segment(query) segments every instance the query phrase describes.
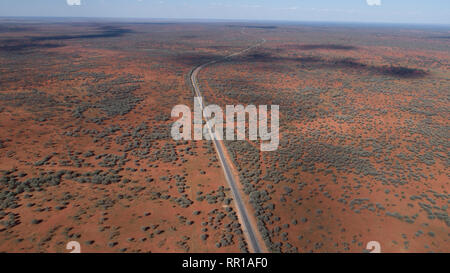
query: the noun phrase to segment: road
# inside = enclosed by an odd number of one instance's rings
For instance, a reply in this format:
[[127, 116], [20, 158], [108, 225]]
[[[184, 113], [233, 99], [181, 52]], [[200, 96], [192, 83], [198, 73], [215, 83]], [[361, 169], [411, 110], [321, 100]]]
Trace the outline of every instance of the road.
[[[232, 169], [225, 158], [223, 147], [220, 142], [220, 141], [213, 137], [212, 129], [208, 126], [208, 131], [212, 139], [226, 178], [232, 193], [235, 204], [236, 202], [237, 211], [243, 231], [247, 238], [247, 243], [248, 245], [254, 253], [261, 253], [262, 249], [256, 235], [258, 231], [253, 228], [250, 221], [250, 217], [240, 192], [235, 178], [231, 170]], [[198, 85], [197, 76], [201, 69], [207, 66], [242, 54], [266, 42], [264, 38], [262, 41], [250, 47], [238, 52], [229, 55], [219, 59], [208, 62], [197, 67], [192, 72], [190, 78], [191, 83], [194, 89], [195, 96], [199, 98], [199, 103], [202, 111], [206, 103], [202, 96]]]

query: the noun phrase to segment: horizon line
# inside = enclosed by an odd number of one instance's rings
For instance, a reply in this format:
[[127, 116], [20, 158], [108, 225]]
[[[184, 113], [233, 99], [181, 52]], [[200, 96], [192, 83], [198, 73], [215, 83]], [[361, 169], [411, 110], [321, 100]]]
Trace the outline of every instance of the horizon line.
[[264, 22], [279, 23], [313, 23], [336, 24], [345, 24], [382, 25], [388, 25], [431, 26], [441, 26], [450, 27], [450, 23], [435, 23], [413, 22], [394, 22], [360, 21], [336, 21], [314, 20], [293, 20], [271, 19], [233, 19], [211, 18], [170, 18], [132, 17], [118, 17], [84, 16], [6, 16], [0, 15], [0, 19], [6, 18], [23, 19], [80, 19], [125, 20], [137, 20], [141, 21], [145, 20], [152, 21], [159, 20], [175, 22], [180, 21], [188, 21], [194, 23], [202, 23], [206, 21], [213, 22], [249, 22], [260, 23]]

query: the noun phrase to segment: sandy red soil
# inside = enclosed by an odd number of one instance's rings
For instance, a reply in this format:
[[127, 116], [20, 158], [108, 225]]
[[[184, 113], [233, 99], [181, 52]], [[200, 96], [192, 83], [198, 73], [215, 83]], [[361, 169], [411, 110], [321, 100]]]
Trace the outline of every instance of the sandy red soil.
[[246, 54], [205, 68], [198, 77], [207, 101], [217, 104], [280, 104], [281, 141], [277, 152], [260, 152], [258, 142], [238, 141], [225, 143], [256, 225], [268, 251], [279, 252], [362, 252], [369, 241], [380, 241], [382, 252], [450, 252], [449, 216], [448, 130], [449, 50], [441, 30], [430, 30], [295, 26], [264, 28], [216, 24], [122, 24], [111, 22], [95, 24], [50, 24], [39, 22], [0, 23], [25, 26], [18, 31], [0, 32], [0, 252], [68, 252], [65, 247], [69, 241], [79, 241], [83, 252], [238, 252], [247, 250], [227, 185], [211, 144], [207, 141], [175, 141], [170, 138], [170, 110], [177, 104], [193, 105], [188, 75], [194, 66], [245, 48], [264, 38], [266, 43]]

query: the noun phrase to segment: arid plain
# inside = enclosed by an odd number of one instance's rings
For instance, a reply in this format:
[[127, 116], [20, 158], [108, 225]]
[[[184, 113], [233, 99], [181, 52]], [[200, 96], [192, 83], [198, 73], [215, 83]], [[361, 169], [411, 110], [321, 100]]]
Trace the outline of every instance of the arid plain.
[[0, 252], [65, 252], [68, 241], [80, 241], [82, 252], [245, 252], [250, 250], [227, 183], [211, 141], [176, 141], [171, 138], [171, 108], [178, 104], [193, 105], [193, 94], [189, 76], [194, 67], [258, 44], [246, 53], [207, 66], [198, 75], [199, 85], [207, 102], [224, 106], [228, 104], [280, 105], [280, 145], [277, 151], [261, 152], [257, 141], [223, 141], [260, 240], [267, 252], [364, 252], [369, 241], [379, 241], [382, 252], [450, 252], [449, 142], [450, 36], [448, 28], [414, 26], [305, 24], [263, 24], [163, 22], [61, 21], [1, 19], [0, 25]]

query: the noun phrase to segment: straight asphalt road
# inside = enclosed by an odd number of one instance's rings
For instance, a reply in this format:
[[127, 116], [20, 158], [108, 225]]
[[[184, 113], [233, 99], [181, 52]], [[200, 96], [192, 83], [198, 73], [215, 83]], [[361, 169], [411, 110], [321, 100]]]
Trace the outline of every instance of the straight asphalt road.
[[[246, 234], [248, 244], [254, 253], [261, 253], [262, 249], [256, 237], [257, 230], [254, 230], [250, 222], [250, 217], [236, 182], [230, 167], [225, 157], [221, 143], [214, 137], [211, 129], [208, 125], [208, 131], [213, 142], [224, 172], [227, 181], [230, 187], [238, 211], [238, 215], [240, 219], [244, 234]], [[205, 101], [202, 97], [201, 92], [198, 85], [197, 76], [201, 69], [207, 66], [244, 53], [264, 43], [265, 39], [261, 42], [243, 50], [232, 54], [218, 60], [214, 60], [196, 67], [192, 72], [190, 78], [191, 83], [194, 89], [194, 93], [199, 101], [202, 111], [204, 107]]]

